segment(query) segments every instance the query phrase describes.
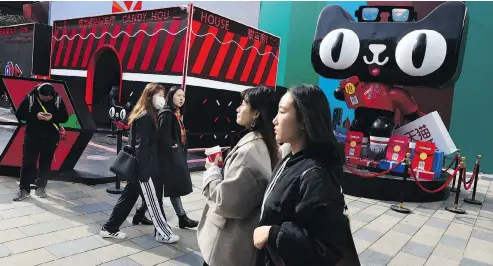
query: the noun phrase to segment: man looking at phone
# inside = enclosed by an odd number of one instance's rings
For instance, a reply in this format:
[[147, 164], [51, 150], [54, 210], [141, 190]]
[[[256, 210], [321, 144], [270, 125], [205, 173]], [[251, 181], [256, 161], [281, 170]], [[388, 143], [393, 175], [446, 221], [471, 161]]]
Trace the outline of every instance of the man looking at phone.
[[[26, 125], [23, 149], [22, 167], [20, 174], [20, 189], [13, 201], [21, 201], [30, 196], [30, 185], [36, 181], [36, 189], [35, 194], [39, 197], [47, 197], [45, 188], [47, 184], [47, 176], [50, 170], [55, 151], [58, 145], [60, 138], [60, 132], [61, 128], [59, 124], [67, 122], [68, 118], [66, 107], [61, 97], [57, 94], [52, 84], [44, 83], [37, 86], [21, 103], [16, 113], [17, 118], [21, 121], [25, 121]], [[36, 178], [36, 168], [39, 156], [39, 173]]]

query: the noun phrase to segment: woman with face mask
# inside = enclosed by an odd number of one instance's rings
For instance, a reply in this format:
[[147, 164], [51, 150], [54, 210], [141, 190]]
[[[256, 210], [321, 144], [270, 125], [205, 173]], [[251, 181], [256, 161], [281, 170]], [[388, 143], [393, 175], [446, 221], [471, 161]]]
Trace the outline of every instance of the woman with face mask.
[[241, 138], [227, 155], [222, 169], [218, 167], [217, 162], [206, 162], [207, 171], [203, 175], [203, 193], [206, 197], [206, 205], [198, 229], [198, 241], [200, 249], [205, 261], [204, 265], [223, 265], [250, 266], [254, 262], [255, 250], [252, 240], [253, 230], [258, 224], [262, 199], [270, 178], [273, 166], [278, 162], [278, 154], [277, 145], [274, 134], [274, 128], [271, 121], [275, 117], [278, 101], [278, 97], [273, 90], [265, 87], [257, 87], [244, 90], [241, 94], [243, 101], [237, 109], [236, 123], [246, 129], [240, 134]]
[[259, 254], [263, 254], [257, 262], [258, 266], [290, 265], [301, 266], [360, 265], [351, 233], [348, 218], [344, 215], [345, 203], [339, 180], [342, 174], [342, 166], [345, 160], [341, 144], [335, 138], [332, 128], [329, 104], [322, 90], [315, 85], [301, 85], [289, 89], [280, 101], [277, 115], [273, 122], [277, 142], [290, 144], [291, 152], [281, 161], [273, 172], [271, 181], [266, 191], [261, 208], [260, 226], [255, 229], [253, 236], [254, 245], [259, 249]]
[[134, 153], [137, 160], [138, 175], [135, 181], [128, 182], [109, 219], [102, 228], [100, 232], [100, 236], [110, 238], [122, 239], [126, 237], [125, 233], [120, 231], [119, 228], [126, 219], [137, 200], [140, 194], [144, 200], [142, 206], [138, 208], [133, 220], [134, 224], [138, 223], [143, 219], [148, 206], [156, 229], [155, 231], [156, 241], [164, 243], [173, 243], [179, 240], [179, 236], [175, 235], [166, 221], [162, 204], [162, 200], [163, 196], [162, 191], [163, 186], [160, 178], [158, 175], [158, 155], [157, 116], [158, 111], [164, 107], [165, 103], [164, 95], [165, 91], [162, 86], [154, 83], [149, 83], [145, 88], [141, 96], [129, 117], [129, 124], [133, 126], [130, 133], [129, 144], [133, 139], [135, 142], [135, 149]]

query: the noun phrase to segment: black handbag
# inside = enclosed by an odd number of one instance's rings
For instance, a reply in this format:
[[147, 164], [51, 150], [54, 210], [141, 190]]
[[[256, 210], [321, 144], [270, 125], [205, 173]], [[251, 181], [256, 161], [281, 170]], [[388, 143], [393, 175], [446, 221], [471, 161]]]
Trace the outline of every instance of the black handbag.
[[138, 174], [137, 164], [137, 160], [135, 156], [135, 147], [136, 127], [134, 122], [131, 129], [132, 136], [131, 143], [131, 147], [126, 147], [119, 152], [114, 162], [110, 167], [110, 171], [117, 175], [121, 179], [128, 181], [128, 182], [137, 180]]

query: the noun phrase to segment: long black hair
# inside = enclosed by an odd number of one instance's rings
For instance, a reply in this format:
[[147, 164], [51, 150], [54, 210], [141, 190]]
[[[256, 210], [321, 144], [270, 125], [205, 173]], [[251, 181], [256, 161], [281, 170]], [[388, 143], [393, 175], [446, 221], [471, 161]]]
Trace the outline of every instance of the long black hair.
[[[173, 101], [173, 98], [176, 92], [181, 89], [182, 90], [184, 89], [179, 86], [172, 86], [169, 90], [166, 95], [166, 104], [171, 110], [175, 111], [176, 109], [176, 107]], [[185, 102], [179, 109], [182, 116], [184, 115], [185, 107]], [[186, 103], [186, 100], [185, 101]]]
[[257, 132], [261, 134], [268, 150], [272, 168], [276, 165], [279, 159], [278, 156], [278, 150], [274, 132], [274, 127], [272, 121], [275, 117], [277, 113], [277, 108], [279, 101], [279, 97], [274, 90], [263, 86], [256, 87], [250, 88], [241, 92], [241, 96], [244, 101], [250, 104], [252, 111], [257, 111], [259, 115], [255, 122], [254, 126], [247, 130]]
[[314, 155], [326, 165], [337, 165], [342, 166], [344, 163], [344, 152], [342, 146], [337, 140], [334, 134], [332, 123], [329, 103], [323, 91], [318, 86], [314, 85], [303, 84], [288, 89], [288, 92], [292, 95], [299, 125], [301, 126], [303, 134], [305, 134], [306, 147], [305, 150]]

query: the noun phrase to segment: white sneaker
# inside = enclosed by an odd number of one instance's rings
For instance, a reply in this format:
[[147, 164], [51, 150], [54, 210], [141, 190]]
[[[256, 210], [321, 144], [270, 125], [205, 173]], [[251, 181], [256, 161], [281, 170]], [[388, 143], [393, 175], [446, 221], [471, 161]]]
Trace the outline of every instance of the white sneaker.
[[158, 242], [162, 243], [171, 244], [176, 242], [179, 241], [180, 237], [177, 235], [176, 234], [172, 234], [168, 237], [164, 237], [162, 236], [158, 233], [156, 233], [155, 240]]
[[124, 232], [120, 231], [119, 231], [115, 233], [111, 233], [106, 230], [107, 229], [102, 228], [100, 231], [99, 235], [104, 238], [109, 238], [122, 239], [126, 238], [126, 234]]

